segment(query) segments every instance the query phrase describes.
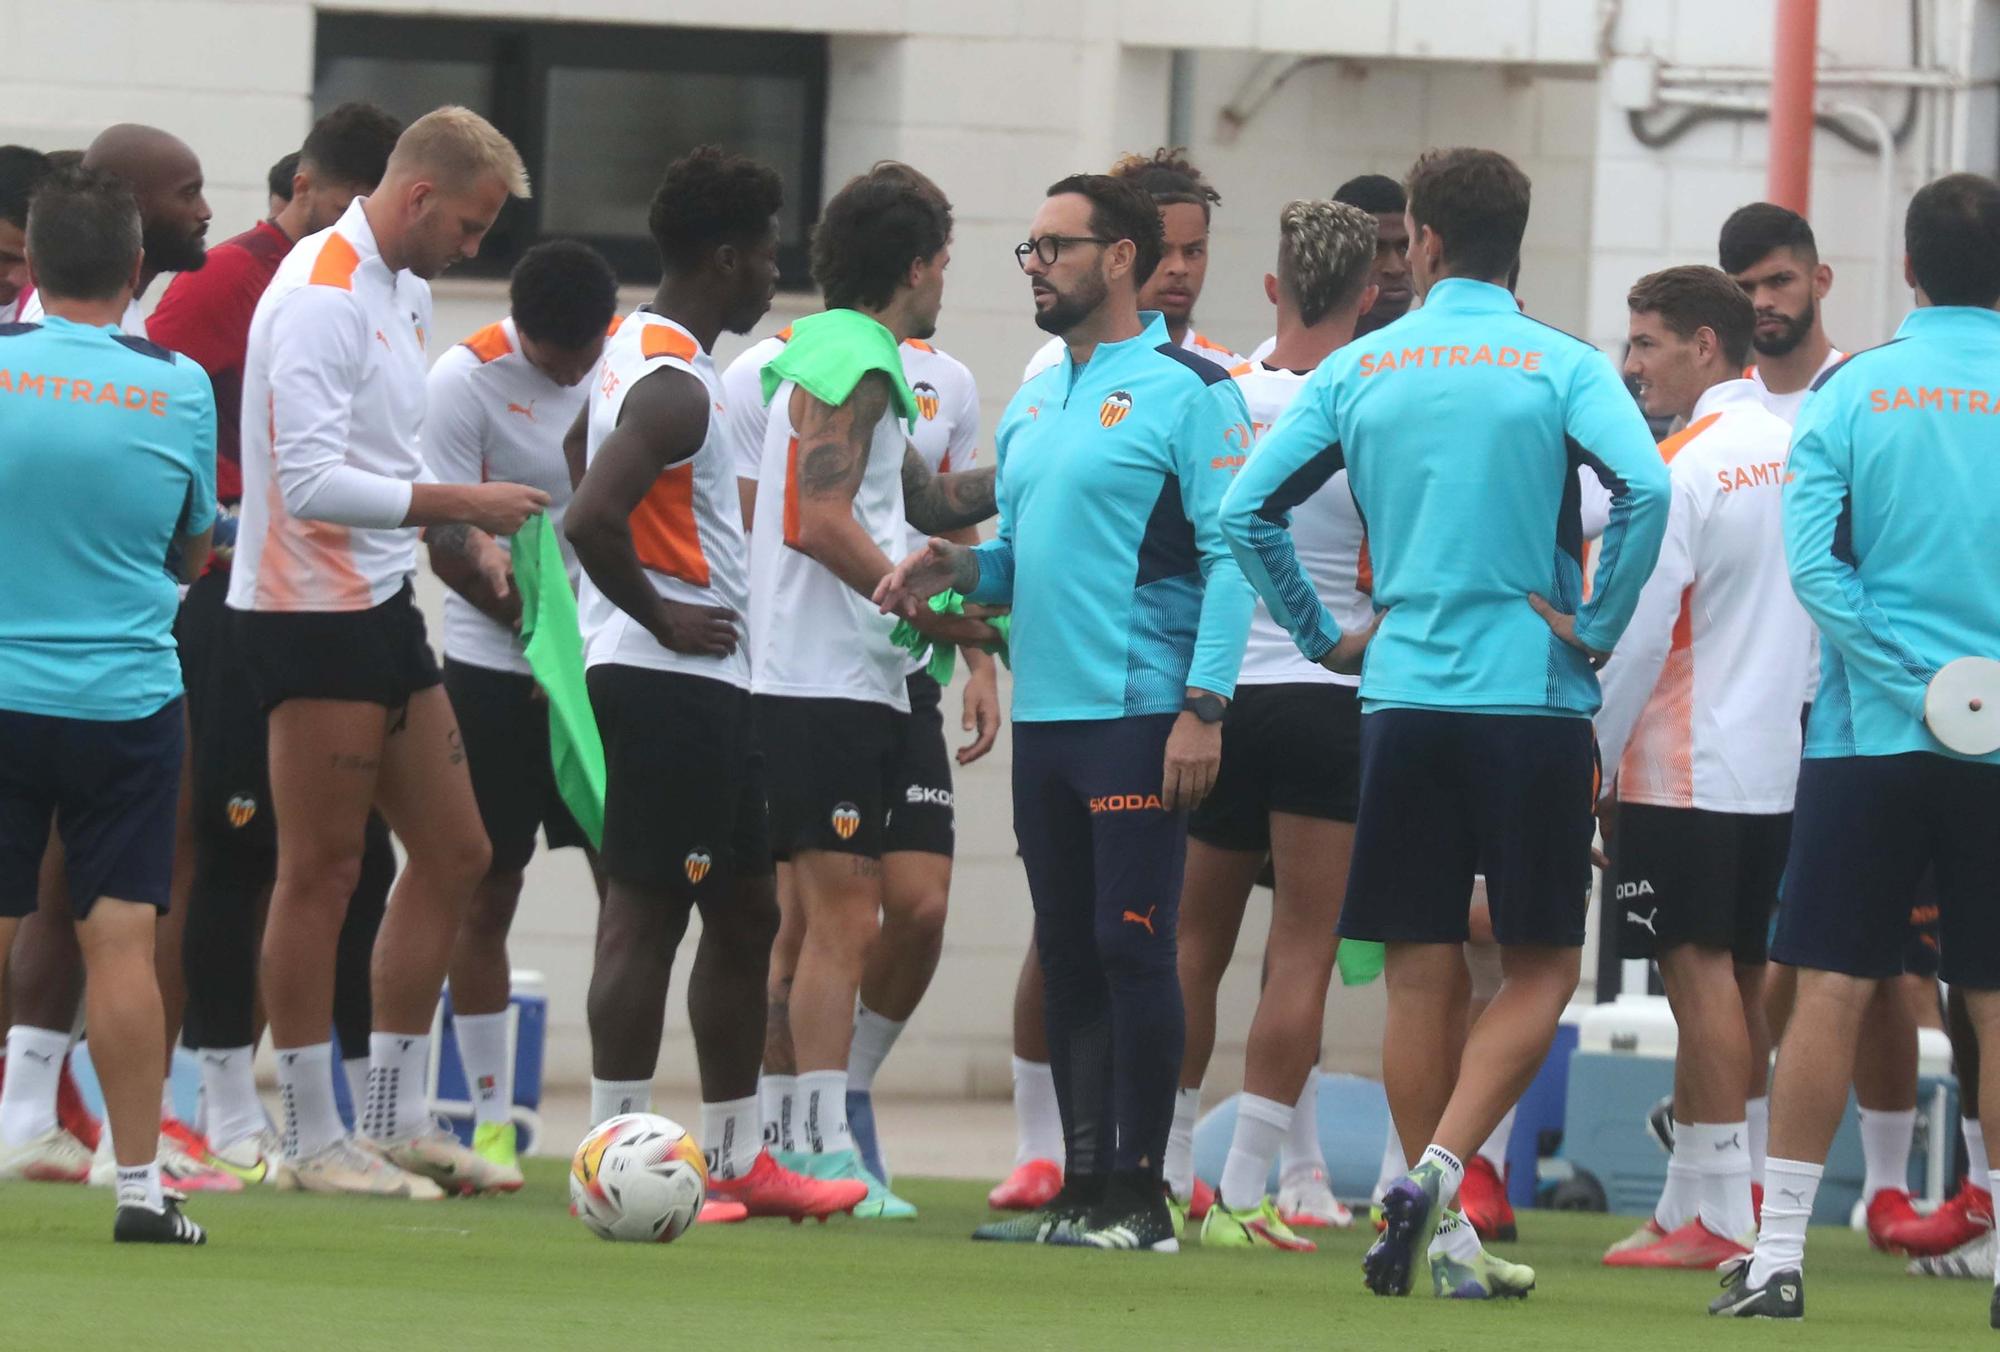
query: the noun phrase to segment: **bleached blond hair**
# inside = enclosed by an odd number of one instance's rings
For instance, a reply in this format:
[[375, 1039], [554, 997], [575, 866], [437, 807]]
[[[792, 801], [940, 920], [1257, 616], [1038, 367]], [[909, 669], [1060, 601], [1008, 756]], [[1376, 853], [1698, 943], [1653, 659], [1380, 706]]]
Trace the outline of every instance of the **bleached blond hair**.
[[511, 196], [524, 199], [532, 196], [527, 171], [517, 148], [488, 121], [468, 108], [453, 105], [438, 108], [418, 119], [402, 132], [389, 159], [388, 173], [412, 172], [457, 190], [484, 176], [501, 179]]
[[1377, 222], [1374, 214], [1346, 203], [1319, 200], [1290, 202], [1281, 212], [1277, 277], [1297, 306], [1301, 322], [1312, 326], [1359, 294], [1369, 277], [1376, 250]]

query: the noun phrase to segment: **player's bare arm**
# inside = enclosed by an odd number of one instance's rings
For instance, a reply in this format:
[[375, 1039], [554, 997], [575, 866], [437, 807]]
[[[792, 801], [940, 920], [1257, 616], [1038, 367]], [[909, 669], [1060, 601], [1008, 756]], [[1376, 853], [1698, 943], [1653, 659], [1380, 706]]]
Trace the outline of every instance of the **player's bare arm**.
[[[787, 543], [822, 564], [863, 596], [875, 598], [879, 587], [894, 573], [891, 563], [853, 517], [853, 501], [865, 474], [868, 453], [876, 425], [888, 409], [889, 391], [885, 377], [872, 373], [863, 379], [840, 406], [830, 406], [795, 388], [791, 412], [798, 435], [798, 483], [799, 505], [797, 538]], [[981, 644], [997, 641], [997, 634], [980, 620], [939, 614], [919, 606], [904, 614], [925, 635], [941, 642]], [[986, 497], [991, 501], [990, 473]]]
[[673, 652], [726, 657], [739, 643], [736, 613], [728, 608], [691, 605], [662, 598], [647, 578], [633, 546], [629, 519], [663, 471], [696, 455], [708, 435], [709, 403], [706, 389], [696, 377], [678, 369], [654, 370], [630, 388], [617, 427], [606, 437], [576, 488], [565, 519], [565, 532], [587, 574], [604, 595]]
[[437, 578], [493, 620], [511, 628], [518, 625], [521, 613], [521, 600], [512, 580], [511, 561], [491, 535], [464, 522], [453, 522], [426, 530], [424, 537], [432, 569]]
[[957, 473], [938, 473], [932, 470], [914, 446], [906, 448], [902, 473], [906, 520], [917, 529], [942, 536], [977, 524], [995, 515], [995, 470], [991, 467]]
[[562, 446], [565, 463], [569, 476], [572, 492], [582, 482], [587, 466], [587, 434], [589, 414], [589, 404], [587, 400], [564, 434]]
[[543, 513], [550, 502], [545, 491], [522, 484], [492, 482], [477, 484], [419, 483], [412, 485], [410, 504], [401, 525], [407, 527], [432, 527], [464, 522], [492, 535], [513, 535], [529, 517]]

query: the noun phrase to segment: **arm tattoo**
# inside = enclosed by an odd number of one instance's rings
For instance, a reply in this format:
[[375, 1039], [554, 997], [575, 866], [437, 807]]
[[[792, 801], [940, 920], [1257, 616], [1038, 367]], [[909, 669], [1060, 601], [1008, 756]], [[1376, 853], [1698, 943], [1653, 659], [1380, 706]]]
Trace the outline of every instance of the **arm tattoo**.
[[934, 535], [976, 524], [996, 513], [993, 468], [939, 475], [933, 472], [913, 446], [906, 448], [903, 469], [906, 520], [917, 529]]
[[872, 376], [862, 379], [844, 403], [834, 408], [808, 396], [798, 422], [799, 489], [803, 497], [838, 497], [851, 502], [865, 474], [869, 450], [875, 429], [887, 407], [887, 391], [881, 379]]
[[451, 522], [428, 529], [424, 535], [424, 541], [433, 553], [464, 558], [472, 557], [472, 526], [463, 522]]

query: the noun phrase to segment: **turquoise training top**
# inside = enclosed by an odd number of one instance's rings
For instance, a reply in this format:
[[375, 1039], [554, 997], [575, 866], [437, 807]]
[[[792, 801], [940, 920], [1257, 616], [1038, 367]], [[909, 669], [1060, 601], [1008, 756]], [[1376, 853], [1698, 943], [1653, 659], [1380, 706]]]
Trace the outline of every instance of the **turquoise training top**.
[[1927, 307], [1910, 312], [1888, 344], [1853, 355], [1817, 381], [1794, 430], [1783, 509], [1785, 547], [1795, 592], [1821, 633], [1821, 680], [1810, 718], [1804, 756], [1814, 758], [1929, 752], [2000, 764], [2000, 752], [1972, 758], [1946, 751], [1922, 722], [1926, 685], [1939, 667], [1964, 655], [2000, 658], [2000, 351], [2000, 313], [1971, 307]]
[[[1298, 565], [1286, 527], [1289, 512], [1343, 467], [1365, 525], [1375, 605], [1388, 611], [1365, 657], [1361, 688], [1365, 709], [1413, 707], [1496, 713], [1591, 715], [1601, 703], [1596, 678], [1585, 654], [1557, 639], [1528, 603], [1530, 592], [1577, 616], [1576, 635], [1593, 649], [1609, 651], [1624, 629], [1655, 561], [1666, 526], [1669, 478], [1643, 418], [1608, 360], [1591, 345], [1521, 314], [1513, 295], [1499, 286], [1454, 277], [1432, 285], [1420, 310], [1333, 353], [1311, 376], [1285, 414], [1262, 436], [1224, 500], [1222, 527], [1245, 572], [1306, 656], [1316, 661], [1338, 642], [1339, 629]], [[1583, 602], [1579, 465], [1590, 465], [1614, 497], [1590, 601]]]
[[102, 721], [127, 721], [151, 716], [183, 692], [173, 630], [179, 595], [166, 561], [177, 536], [205, 531], [215, 520], [216, 418], [209, 378], [196, 363], [142, 338], [49, 316], [40, 323], [0, 325], [0, 554], [9, 561], [7, 585], [0, 592], [0, 708], [24, 713]]
[[1099, 345], [1081, 369], [1069, 357], [1026, 382], [1009, 403], [995, 432], [999, 533], [976, 550], [981, 578], [970, 601], [1012, 605], [1013, 717], [1018, 721], [1080, 720], [1178, 712], [1189, 687], [1232, 694], [1255, 601], [1217, 527], [1217, 512], [1234, 466], [1249, 447], [1249, 419], [1242, 396], [1223, 368], [1171, 343], [1160, 314], [1142, 311], [1142, 333], [1129, 340]]

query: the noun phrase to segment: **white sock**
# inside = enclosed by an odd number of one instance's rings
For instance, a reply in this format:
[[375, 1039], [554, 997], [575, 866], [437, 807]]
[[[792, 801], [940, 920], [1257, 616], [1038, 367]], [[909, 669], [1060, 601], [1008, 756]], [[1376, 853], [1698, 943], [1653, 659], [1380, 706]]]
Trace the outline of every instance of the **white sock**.
[[733, 1180], [749, 1172], [759, 1152], [758, 1101], [755, 1095], [736, 1100], [702, 1105], [700, 1141], [704, 1144], [711, 1179]]
[[1983, 1126], [1977, 1119], [1965, 1118], [1961, 1122], [1961, 1131], [1968, 1157], [1967, 1178], [1975, 1182], [1986, 1177], [1990, 1171], [1989, 1162], [1983, 1137]]
[[1456, 1156], [1434, 1143], [1426, 1147], [1418, 1163], [1435, 1165], [1442, 1174], [1439, 1195], [1440, 1206], [1446, 1210], [1454, 1207], [1464, 1176], [1464, 1163]]
[[1191, 1197], [1194, 1183], [1193, 1137], [1200, 1106], [1200, 1091], [1198, 1087], [1176, 1089], [1173, 1114], [1163, 1161], [1163, 1177], [1172, 1196], [1184, 1200]]
[[849, 1091], [870, 1093], [876, 1074], [906, 1026], [906, 1021], [889, 1019], [868, 1009], [857, 1001], [855, 1020], [849, 1055], [847, 1082]]
[[1916, 1114], [1916, 1110], [1873, 1110], [1859, 1108], [1859, 1129], [1864, 1156], [1865, 1178], [1862, 1199], [1865, 1206], [1882, 1190], [1907, 1190], [1910, 1157]]
[[264, 1108], [257, 1094], [253, 1069], [254, 1047], [204, 1048], [198, 1054], [206, 1105], [208, 1138], [216, 1148], [227, 1147], [257, 1134], [265, 1125]]
[[163, 1125], [167, 1120], [177, 1118], [176, 1106], [174, 1102], [171, 1078], [163, 1076], [162, 1085], [161, 1114]]
[[797, 1076], [763, 1073], [759, 1081], [759, 1110], [762, 1144], [766, 1150], [790, 1152], [794, 1150], [792, 1125], [797, 1083]]
[[1319, 1136], [1317, 1108], [1320, 1072], [1315, 1068], [1309, 1072], [1294, 1108], [1289, 1129], [1279, 1152], [1280, 1178], [1297, 1169], [1311, 1168], [1325, 1174], [1326, 1166]]
[[1747, 1137], [1753, 1184], [1762, 1186], [1765, 1179], [1770, 1117], [1770, 1101], [1767, 1094], [1746, 1101]]
[[1236, 1211], [1254, 1209], [1263, 1201], [1271, 1165], [1291, 1126], [1295, 1106], [1247, 1093], [1240, 1096], [1232, 1140], [1221, 1181], [1221, 1198], [1225, 1206]]
[[614, 1117], [632, 1113], [649, 1113], [651, 1109], [651, 1080], [601, 1080], [594, 1076], [591, 1080], [591, 1118], [593, 1126]]
[[1698, 1213], [1701, 1223], [1714, 1234], [1739, 1242], [1754, 1232], [1756, 1224], [1750, 1197], [1746, 1123], [1694, 1124], [1687, 1127], [1699, 1170]]
[[454, 1023], [460, 1057], [473, 1104], [476, 1124], [503, 1123], [510, 1120], [513, 1094], [513, 1065], [508, 1053], [509, 1011], [503, 1010], [497, 1013], [455, 1016]]
[[339, 1115], [333, 1092], [331, 1042], [326, 1042], [293, 1049], [277, 1050], [277, 1074], [282, 1101], [284, 1124], [283, 1156], [295, 1161], [312, 1157], [342, 1139], [347, 1134]]
[[1493, 1132], [1481, 1146], [1478, 1153], [1504, 1178], [1507, 1164], [1507, 1155], [1518, 1108], [1510, 1107]]
[[350, 1107], [357, 1129], [361, 1121], [367, 1097], [368, 1074], [370, 1065], [368, 1056], [344, 1058], [341, 1063], [341, 1071], [347, 1088]]
[[1443, 1216], [1428, 1252], [1433, 1256], [1442, 1255], [1462, 1263], [1476, 1262], [1483, 1248], [1475, 1230], [1457, 1210], [1448, 1210]]
[[1371, 1195], [1378, 1202], [1387, 1188], [1407, 1174], [1410, 1167], [1392, 1118], [1389, 1124], [1378, 1179]]
[[0, 1089], [0, 1145], [21, 1146], [55, 1129], [58, 1124], [56, 1102], [61, 1070], [70, 1042], [68, 1031], [55, 1031], [17, 1024], [7, 1030], [7, 1075]]
[[158, 1162], [132, 1167], [118, 1166], [116, 1172], [116, 1203], [118, 1207], [137, 1206], [157, 1213], [164, 1211], [164, 1199]]
[[848, 1084], [847, 1071], [835, 1069], [801, 1073], [797, 1080], [803, 1148], [815, 1154], [834, 1153], [854, 1149], [847, 1122], [845, 1100]]
[[1762, 1284], [1778, 1271], [1802, 1270], [1806, 1232], [1824, 1166], [1772, 1157], [1766, 1163], [1766, 1191], [1763, 1204], [1761, 1227], [1748, 1276], [1752, 1286]]
[[1051, 1064], [1044, 1062], [1034, 1062], [1016, 1056], [1012, 1058], [1013, 1082], [1013, 1103], [1017, 1127], [1016, 1166], [1038, 1159], [1050, 1160], [1060, 1165], [1065, 1163], [1066, 1150]]
[[362, 1114], [361, 1133], [378, 1143], [389, 1144], [412, 1139], [429, 1126], [426, 1097], [425, 1075], [429, 1064], [430, 1035], [374, 1032], [370, 1036], [370, 1062], [365, 1109]]
[[1698, 1216], [1701, 1196], [1699, 1161], [1694, 1149], [1695, 1142], [1690, 1133], [1691, 1125], [1674, 1120], [1674, 1149], [1669, 1161], [1666, 1181], [1654, 1212], [1654, 1221], [1659, 1228], [1669, 1233]]

